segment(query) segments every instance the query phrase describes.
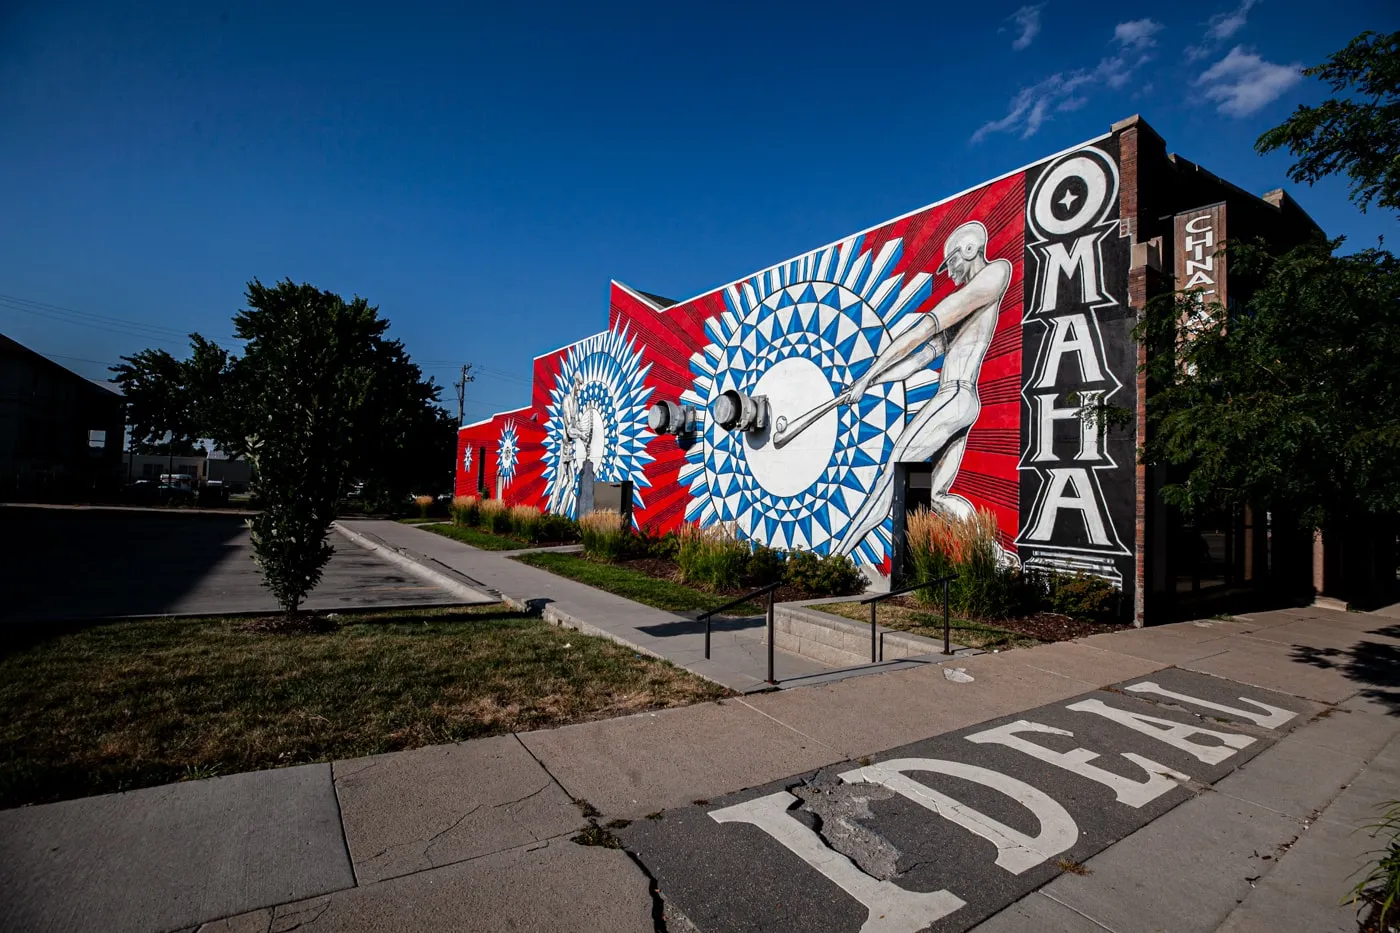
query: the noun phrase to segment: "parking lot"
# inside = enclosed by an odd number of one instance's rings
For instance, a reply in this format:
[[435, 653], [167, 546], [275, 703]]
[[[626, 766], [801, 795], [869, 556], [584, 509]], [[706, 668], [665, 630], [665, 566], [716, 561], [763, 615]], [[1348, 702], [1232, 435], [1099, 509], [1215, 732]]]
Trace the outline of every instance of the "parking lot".
[[[0, 624], [163, 614], [211, 614], [273, 611], [278, 605], [261, 582], [244, 516], [191, 510], [83, 509], [8, 506], [0, 508], [0, 532], [6, 543], [0, 578], [5, 598], [0, 605]], [[305, 609], [349, 609], [455, 603], [456, 597], [339, 538], [333, 556]]]

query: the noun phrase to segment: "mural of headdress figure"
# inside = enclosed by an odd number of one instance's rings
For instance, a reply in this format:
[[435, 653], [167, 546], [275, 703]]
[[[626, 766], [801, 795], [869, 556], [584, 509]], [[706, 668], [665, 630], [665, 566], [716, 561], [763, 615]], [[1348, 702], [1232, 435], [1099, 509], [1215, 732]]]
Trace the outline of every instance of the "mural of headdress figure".
[[515, 477], [520, 451], [518, 432], [514, 421], [509, 421], [501, 431], [497, 449], [498, 455], [497, 478], [498, 498]]
[[587, 463], [595, 480], [602, 482], [633, 481], [634, 506], [642, 507], [641, 489], [650, 485], [643, 468], [654, 459], [645, 449], [648, 441], [646, 409], [652, 390], [644, 381], [651, 365], [644, 365], [640, 349], [625, 327], [621, 331], [609, 330], [568, 347], [550, 390], [544, 441], [545, 481], [548, 494], [547, 511], [577, 518], [579, 482]]
[[[931, 294], [931, 276], [925, 271], [907, 278], [894, 272], [903, 252], [902, 238], [889, 239], [875, 254], [863, 248], [864, 237], [853, 237], [727, 287], [724, 294], [727, 311], [705, 323], [710, 343], [691, 358], [692, 387], [681, 397], [700, 411], [699, 442], [690, 448], [679, 480], [689, 483], [691, 496], [685, 519], [701, 523], [734, 522], [743, 536], [779, 549], [800, 548], [826, 554], [838, 550], [865, 564], [880, 565], [891, 551], [891, 523], [888, 519], [857, 540], [838, 548], [839, 538], [872, 493], [910, 408], [932, 396], [939, 361], [928, 360], [928, 372], [916, 378], [873, 385], [854, 404], [840, 403], [843, 393], [913, 318], [909, 313]], [[709, 415], [710, 404], [728, 390], [767, 398], [768, 426], [753, 432], [723, 430]], [[791, 441], [774, 434], [788, 429], [789, 419], [804, 422]]]

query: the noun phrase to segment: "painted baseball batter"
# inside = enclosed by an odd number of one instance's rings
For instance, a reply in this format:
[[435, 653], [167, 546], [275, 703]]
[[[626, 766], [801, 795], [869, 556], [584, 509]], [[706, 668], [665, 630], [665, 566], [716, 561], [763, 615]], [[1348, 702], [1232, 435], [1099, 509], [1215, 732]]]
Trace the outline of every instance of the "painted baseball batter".
[[987, 229], [976, 220], [960, 225], [947, 237], [939, 273], [946, 270], [957, 288], [895, 339], [875, 358], [867, 372], [838, 397], [844, 405], [857, 403], [871, 385], [907, 379], [943, 356], [938, 391], [903, 428], [872, 489], [833, 550], [837, 553], [848, 554], [889, 515], [894, 495], [895, 464], [934, 461], [931, 508], [956, 516], [970, 516], [975, 512], [970, 501], [949, 492], [962, 460], [967, 434], [980, 412], [977, 384], [978, 374], [996, 327], [1001, 303], [1012, 277], [1012, 263], [1006, 259], [987, 260]]

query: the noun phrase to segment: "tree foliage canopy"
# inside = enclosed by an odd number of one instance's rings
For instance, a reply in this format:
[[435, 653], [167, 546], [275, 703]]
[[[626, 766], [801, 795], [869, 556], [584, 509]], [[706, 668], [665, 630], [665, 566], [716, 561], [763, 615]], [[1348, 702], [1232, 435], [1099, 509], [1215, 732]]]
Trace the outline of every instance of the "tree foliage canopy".
[[1251, 295], [1231, 313], [1218, 304], [1202, 306], [1191, 293], [1168, 295], [1150, 304], [1138, 334], [1158, 351], [1149, 356], [1149, 430], [1143, 454], [1146, 461], [1174, 465], [1179, 479], [1162, 490], [1167, 501], [1188, 511], [1249, 502], [1301, 512], [1306, 525], [1400, 510], [1400, 260], [1376, 248], [1338, 256], [1339, 241], [1304, 245], [1275, 257], [1259, 245], [1231, 244], [1228, 251], [1232, 279], [1258, 282]]
[[1347, 47], [1332, 55], [1325, 63], [1305, 70], [1303, 74], [1326, 81], [1338, 95], [1354, 90], [1352, 96], [1329, 99], [1317, 106], [1299, 106], [1287, 121], [1263, 134], [1255, 145], [1261, 155], [1285, 147], [1296, 160], [1288, 172], [1295, 183], [1312, 183], [1331, 174], [1346, 174], [1351, 180], [1352, 197], [1364, 212], [1372, 200], [1384, 208], [1400, 210], [1400, 31], [1384, 35], [1368, 31], [1356, 37]]
[[436, 491], [450, 482], [456, 425], [437, 404], [441, 389], [411, 361], [401, 342], [387, 338], [388, 321], [362, 298], [347, 301], [336, 294], [286, 280], [271, 288], [254, 279], [247, 288], [247, 308], [234, 316], [235, 335], [246, 342], [241, 358], [194, 333], [189, 359], [178, 360], [164, 350], [149, 350], [124, 358], [114, 377], [126, 393], [133, 438], [152, 448], [168, 439], [187, 446], [200, 437], [252, 462], [263, 511], [251, 521], [256, 555], [268, 585], [285, 609], [293, 612], [317, 582], [331, 550], [325, 539], [339, 500], [352, 479], [360, 479], [381, 502], [402, 501], [410, 491]]

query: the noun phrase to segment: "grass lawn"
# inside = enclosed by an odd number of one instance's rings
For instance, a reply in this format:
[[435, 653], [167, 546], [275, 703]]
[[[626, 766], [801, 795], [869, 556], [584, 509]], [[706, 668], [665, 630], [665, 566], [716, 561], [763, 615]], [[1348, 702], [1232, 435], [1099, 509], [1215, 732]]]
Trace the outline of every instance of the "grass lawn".
[[[538, 552], [515, 556], [516, 560], [649, 606], [675, 612], [709, 609], [724, 604], [730, 597], [707, 592], [672, 581], [659, 579], [629, 568], [591, 561], [575, 554], [555, 552]], [[765, 607], [750, 603], [729, 610], [733, 615], [763, 614]]]
[[0, 648], [0, 808], [244, 771], [360, 756], [712, 700], [729, 692], [688, 672], [613, 643], [503, 610], [499, 606], [386, 612], [339, 617], [340, 627], [324, 633], [274, 634], [254, 630], [247, 619], [139, 620], [104, 624]]
[[[951, 641], [966, 647], [987, 650], [1028, 646], [1040, 643], [1036, 639], [986, 624], [952, 617], [950, 621]], [[878, 624], [883, 627], [915, 634], [941, 642], [943, 637], [943, 619], [941, 611], [929, 611], [915, 610], [896, 605], [880, 604], [878, 611]], [[840, 602], [809, 607], [863, 623], [869, 624], [869, 606], [853, 602]]]
[[531, 543], [511, 536], [500, 535], [477, 528], [449, 524], [425, 525], [422, 530], [429, 531], [461, 542], [480, 549], [497, 551], [522, 549], [534, 547]]

